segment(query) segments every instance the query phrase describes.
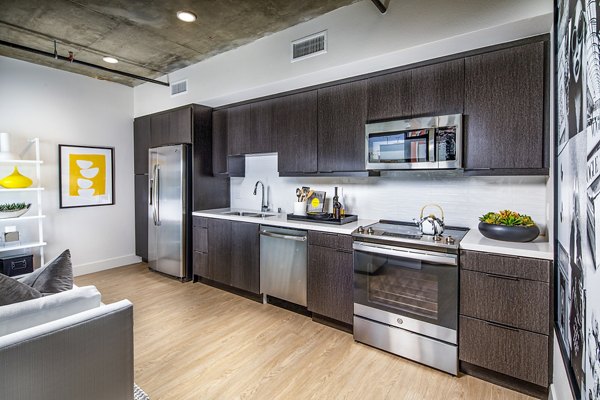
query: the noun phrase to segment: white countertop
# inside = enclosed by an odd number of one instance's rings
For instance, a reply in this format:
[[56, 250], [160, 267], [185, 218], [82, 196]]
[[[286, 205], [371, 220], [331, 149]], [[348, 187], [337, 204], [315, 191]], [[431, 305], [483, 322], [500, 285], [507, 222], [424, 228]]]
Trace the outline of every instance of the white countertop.
[[469, 231], [465, 237], [461, 240], [460, 245], [461, 249], [509, 255], [552, 260], [554, 259], [553, 243], [548, 242], [548, 238], [541, 236], [532, 242], [525, 243], [500, 241], [487, 238], [482, 235], [476, 227]]
[[255, 210], [249, 210], [225, 208], [221, 209], [203, 210], [191, 212], [193, 216], [205, 217], [253, 223], [288, 228], [309, 230], [345, 234], [351, 234], [354, 230], [360, 226], [365, 226], [378, 222], [374, 220], [359, 219], [355, 222], [353, 222], [342, 225], [327, 224], [314, 222], [306, 222], [287, 219], [287, 214], [283, 213], [268, 213], [276, 215], [268, 217], [256, 217], [229, 215], [222, 214], [225, 212], [231, 211], [260, 212]]

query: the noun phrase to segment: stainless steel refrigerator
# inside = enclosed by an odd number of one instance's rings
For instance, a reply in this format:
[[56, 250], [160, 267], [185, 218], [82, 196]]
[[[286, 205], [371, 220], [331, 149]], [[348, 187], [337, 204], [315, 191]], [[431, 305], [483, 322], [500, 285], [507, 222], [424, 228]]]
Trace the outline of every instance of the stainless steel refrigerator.
[[187, 245], [189, 234], [188, 220], [190, 215], [190, 189], [189, 146], [184, 144], [153, 148], [149, 149], [148, 234], [148, 263], [150, 269], [182, 279], [189, 277], [188, 270], [188, 250]]

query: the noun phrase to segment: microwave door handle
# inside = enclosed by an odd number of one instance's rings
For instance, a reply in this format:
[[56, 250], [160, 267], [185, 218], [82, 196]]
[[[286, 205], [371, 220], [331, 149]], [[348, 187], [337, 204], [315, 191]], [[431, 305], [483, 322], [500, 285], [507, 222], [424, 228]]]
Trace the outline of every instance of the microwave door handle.
[[436, 128], [430, 128], [428, 134], [429, 150], [429, 162], [437, 162], [436, 155]]
[[353, 249], [355, 250], [369, 253], [393, 256], [416, 260], [432, 262], [446, 265], [457, 266], [457, 257], [454, 255], [444, 255], [440, 254], [438, 255], [422, 252], [415, 250], [406, 250], [395, 247], [372, 244], [365, 244], [361, 242], [353, 242]]

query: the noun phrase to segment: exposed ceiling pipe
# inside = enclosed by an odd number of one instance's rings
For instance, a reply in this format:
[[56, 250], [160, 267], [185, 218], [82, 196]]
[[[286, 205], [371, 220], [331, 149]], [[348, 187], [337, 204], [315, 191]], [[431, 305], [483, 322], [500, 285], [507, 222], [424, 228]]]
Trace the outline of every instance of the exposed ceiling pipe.
[[2, 45], [31, 53], [40, 55], [81, 65], [124, 76], [139, 80], [164, 86], [169, 86], [169, 83], [164, 82], [148, 78], [125, 72], [112, 69], [98, 65], [82, 61], [59, 55], [56, 52], [52, 53], [36, 49], [2, 40], [0, 40], [0, 45]]
[[373, 4], [377, 7], [382, 14], [385, 14], [387, 10], [386, 6], [380, 1], [382, 0], [372, 0]]

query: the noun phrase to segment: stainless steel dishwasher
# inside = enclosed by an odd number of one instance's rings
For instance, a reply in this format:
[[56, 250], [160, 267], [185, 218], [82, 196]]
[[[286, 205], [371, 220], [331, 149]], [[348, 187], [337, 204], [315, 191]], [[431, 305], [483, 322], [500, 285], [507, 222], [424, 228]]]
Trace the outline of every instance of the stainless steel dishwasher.
[[307, 231], [264, 226], [260, 226], [260, 285], [261, 293], [307, 307]]

